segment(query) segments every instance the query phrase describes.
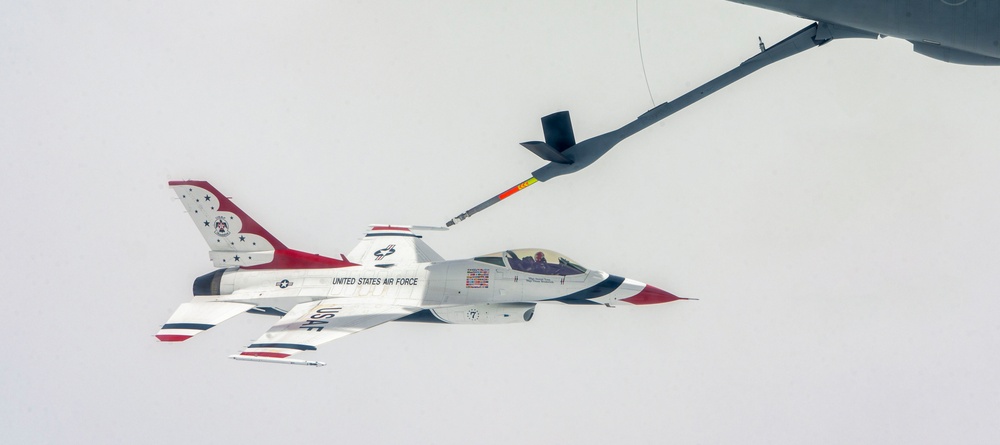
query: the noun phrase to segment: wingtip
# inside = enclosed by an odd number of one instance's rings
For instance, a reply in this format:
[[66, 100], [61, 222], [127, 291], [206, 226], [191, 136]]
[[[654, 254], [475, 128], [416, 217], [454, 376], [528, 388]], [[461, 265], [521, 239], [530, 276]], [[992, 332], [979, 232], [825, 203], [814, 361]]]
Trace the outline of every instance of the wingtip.
[[161, 342], [181, 342], [186, 340], [192, 337], [191, 335], [164, 334], [159, 334], [154, 336]]

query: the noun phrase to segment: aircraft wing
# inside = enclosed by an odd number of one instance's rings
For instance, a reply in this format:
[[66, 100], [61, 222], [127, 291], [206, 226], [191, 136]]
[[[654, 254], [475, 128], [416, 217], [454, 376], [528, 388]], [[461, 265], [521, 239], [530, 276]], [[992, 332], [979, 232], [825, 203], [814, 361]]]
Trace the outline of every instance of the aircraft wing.
[[178, 342], [186, 340], [254, 307], [255, 305], [231, 302], [218, 302], [196, 297], [193, 301], [181, 304], [156, 335], [157, 339], [162, 342]]
[[421, 237], [412, 232], [409, 227], [399, 226], [377, 225], [371, 227], [359, 244], [347, 255], [347, 259], [354, 263], [364, 265], [384, 265], [421, 263], [443, 261], [443, 258], [422, 241]]
[[328, 299], [298, 304], [264, 334], [241, 353], [231, 357], [244, 360], [265, 359], [260, 361], [279, 361], [299, 352], [314, 350], [320, 345], [383, 323], [398, 319], [422, 309], [417, 307], [407, 307], [388, 304], [345, 303], [340, 299]]

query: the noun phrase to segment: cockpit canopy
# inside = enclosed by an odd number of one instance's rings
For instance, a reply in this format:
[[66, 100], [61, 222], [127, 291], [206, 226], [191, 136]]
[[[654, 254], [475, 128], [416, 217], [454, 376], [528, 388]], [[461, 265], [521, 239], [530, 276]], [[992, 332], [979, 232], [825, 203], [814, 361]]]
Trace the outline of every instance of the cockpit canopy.
[[474, 260], [510, 268], [514, 270], [541, 275], [556, 275], [565, 276], [586, 273], [587, 269], [579, 265], [560, 253], [545, 249], [526, 248], [522, 249], [508, 250], [474, 258]]

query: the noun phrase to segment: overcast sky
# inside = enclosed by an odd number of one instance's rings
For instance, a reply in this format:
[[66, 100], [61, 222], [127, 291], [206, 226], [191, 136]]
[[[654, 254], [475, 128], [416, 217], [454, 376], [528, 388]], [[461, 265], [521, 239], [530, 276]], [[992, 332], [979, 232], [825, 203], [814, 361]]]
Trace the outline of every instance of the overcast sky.
[[697, 301], [625, 309], [540, 305], [531, 323], [500, 326], [389, 324], [327, 345], [306, 358], [328, 362], [320, 369], [228, 360], [276, 320], [245, 314], [184, 344], [157, 344], [153, 335], [178, 305], [190, 299], [192, 279], [211, 270], [206, 246], [166, 184], [169, 179], [208, 179], [291, 248], [333, 256], [350, 251], [369, 223], [437, 225], [529, 176], [544, 163], [517, 143], [542, 138], [538, 117], [570, 109], [578, 141], [618, 127], [651, 107], [636, 43], [641, 34], [650, 88], [657, 103], [672, 99], [757, 53], [758, 35], [769, 45], [807, 25], [806, 21], [721, 0], [641, 1], [638, 32], [634, 1], [381, 2], [51, 2], [0, 2], [0, 132], [5, 319], [0, 328], [7, 349], [0, 363], [0, 430], [8, 443], [258, 443], [283, 441], [337, 443], [994, 443], [1000, 435], [1000, 298], [1000, 204], [998, 136], [1000, 69], [949, 65], [916, 55], [904, 40], [838, 41], [774, 65], [629, 139], [584, 172], [540, 184], [442, 233], [424, 237], [445, 258], [464, 258], [508, 248], [536, 246], [563, 252], [583, 265], [640, 280]]

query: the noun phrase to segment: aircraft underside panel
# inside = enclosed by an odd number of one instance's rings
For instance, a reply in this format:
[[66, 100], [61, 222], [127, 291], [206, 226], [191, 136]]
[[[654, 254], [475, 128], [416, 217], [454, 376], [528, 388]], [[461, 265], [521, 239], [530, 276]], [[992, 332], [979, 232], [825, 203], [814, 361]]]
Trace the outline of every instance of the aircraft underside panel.
[[[939, 47], [950, 48], [987, 57], [1000, 58], [1000, 2], [992, 1], [958, 0], [731, 0], [744, 4], [756, 6], [813, 20], [838, 24]], [[918, 53], [954, 63], [968, 63], [965, 59], [957, 57], [953, 60], [934, 56], [929, 50], [917, 50]]]
[[506, 324], [527, 322], [532, 319], [535, 307], [535, 303], [497, 303], [491, 304], [466, 305], [432, 309], [430, 311], [433, 316], [442, 322], [452, 324]]

